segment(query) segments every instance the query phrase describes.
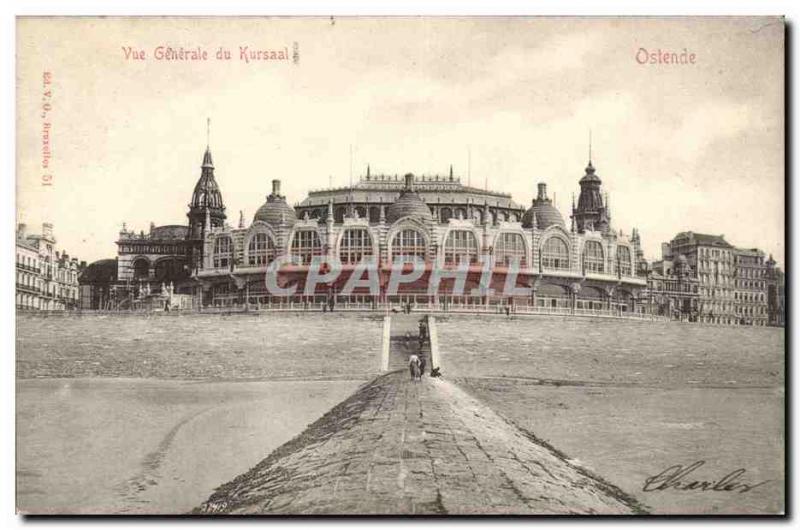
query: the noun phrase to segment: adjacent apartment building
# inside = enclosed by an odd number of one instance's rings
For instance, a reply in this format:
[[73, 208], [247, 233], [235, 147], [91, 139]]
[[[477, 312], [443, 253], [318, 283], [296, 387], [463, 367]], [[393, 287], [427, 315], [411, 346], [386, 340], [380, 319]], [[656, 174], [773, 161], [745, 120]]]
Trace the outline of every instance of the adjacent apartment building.
[[16, 306], [18, 310], [64, 310], [77, 308], [79, 300], [78, 276], [83, 264], [78, 262], [78, 258], [72, 258], [64, 251], [56, 251], [56, 240], [53, 234], [53, 226], [49, 223], [43, 223], [41, 234], [30, 233], [25, 224], [18, 224], [16, 235]]
[[[738, 248], [726, 241], [723, 235], [711, 235], [687, 231], [677, 234], [670, 242], [662, 244], [662, 260], [653, 264], [654, 278], [677, 276], [678, 267], [669, 268], [664, 265], [679, 263], [687, 267], [696, 282], [697, 297], [683, 296], [682, 307], [688, 307], [689, 319], [705, 323], [751, 325], [755, 326], [782, 325], [783, 319], [782, 293], [783, 274], [773, 260], [766, 260], [764, 252], [755, 248]], [[651, 297], [668, 294], [659, 292], [658, 288], [667, 283], [653, 281], [649, 287]], [[682, 289], [692, 289], [684, 283]]]
[[738, 324], [764, 326], [768, 325], [767, 288], [767, 270], [764, 252], [758, 249], [736, 249], [734, 253], [735, 265], [735, 311]]

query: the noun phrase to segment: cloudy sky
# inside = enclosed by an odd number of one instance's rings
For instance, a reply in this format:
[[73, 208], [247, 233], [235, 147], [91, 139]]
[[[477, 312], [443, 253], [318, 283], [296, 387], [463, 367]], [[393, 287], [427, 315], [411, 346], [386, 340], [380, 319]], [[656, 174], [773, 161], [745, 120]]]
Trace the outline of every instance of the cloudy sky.
[[[58, 246], [86, 261], [115, 256], [119, 227], [147, 230], [150, 224], [183, 224], [206, 144], [206, 118], [211, 117], [211, 147], [231, 225], [237, 223], [241, 209], [248, 222], [269, 191], [270, 179], [280, 178], [290, 202], [300, 202], [309, 189], [349, 183], [351, 162], [356, 180], [369, 162], [374, 172], [446, 174], [450, 163], [465, 182], [470, 151], [472, 184], [511, 193], [515, 201], [529, 206], [538, 181], [544, 181], [565, 217], [587, 161], [590, 129], [594, 164], [610, 197], [614, 228], [639, 228], [647, 258], [660, 256], [660, 244], [684, 229], [723, 235], [737, 246], [758, 246], [784, 263], [784, 68], [782, 20], [761, 18], [671, 19], [492, 18], [184, 19], [175, 18], [77, 19], [21, 19], [18, 24], [17, 137], [17, 218], [36, 228], [43, 220], [54, 223]], [[52, 187], [41, 186], [42, 71], [52, 71]], [[299, 62], [240, 62], [239, 46], [254, 50], [291, 49], [297, 42]], [[153, 54], [157, 46], [202, 48], [210, 54], [206, 62], [157, 61]], [[636, 53], [640, 50], [695, 53], [695, 64], [639, 64]], [[128, 46], [145, 51], [145, 61], [127, 60], [122, 49]], [[213, 59], [219, 46], [232, 50], [230, 62]]]

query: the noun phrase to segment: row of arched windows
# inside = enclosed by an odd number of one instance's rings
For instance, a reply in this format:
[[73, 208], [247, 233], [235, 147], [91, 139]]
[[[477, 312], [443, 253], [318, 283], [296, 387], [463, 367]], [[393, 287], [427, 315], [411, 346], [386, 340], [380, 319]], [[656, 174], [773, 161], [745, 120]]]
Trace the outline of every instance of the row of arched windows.
[[[461, 207], [449, 207], [445, 206], [438, 209], [438, 220], [442, 223], [446, 223], [451, 219], [470, 219], [467, 208]], [[363, 206], [354, 206], [351, 213], [362, 219], [367, 218], [371, 224], [380, 222], [380, 208], [376, 206], [367, 208]], [[499, 211], [490, 210], [488, 214], [492, 223], [505, 221], [516, 222], [520, 219], [519, 214], [511, 211], [497, 210]], [[349, 208], [344, 206], [339, 206], [334, 209], [333, 214], [334, 222], [341, 223], [348, 214]], [[327, 209], [321, 207], [313, 210], [308, 210], [310, 218], [324, 218], [327, 214]], [[480, 209], [473, 209], [471, 219], [479, 223], [482, 221], [482, 214]], [[431, 212], [436, 216], [435, 210], [431, 207]]]
[[[453, 266], [463, 263], [475, 264], [479, 261], [480, 249], [474, 232], [467, 230], [450, 230], [443, 247], [444, 264]], [[355, 264], [375, 254], [372, 238], [367, 228], [350, 228], [343, 233], [339, 247], [339, 258], [343, 264]], [[393, 262], [398, 258], [418, 258], [424, 260], [427, 255], [426, 239], [420, 231], [412, 228], [399, 230], [392, 238], [390, 258]], [[495, 265], [509, 267], [515, 260], [523, 267], [527, 266], [526, 259], [527, 253], [524, 238], [519, 233], [505, 232], [498, 237], [494, 251]], [[314, 256], [324, 253], [318, 233], [313, 230], [300, 230], [294, 233], [290, 249], [291, 255], [303, 265], [309, 265]], [[267, 233], [259, 232], [249, 239], [246, 266], [268, 266], [279, 254], [273, 240]], [[570, 270], [569, 248], [566, 242], [558, 237], [549, 237], [542, 248], [541, 263], [544, 270]], [[583, 266], [586, 273], [607, 273], [603, 248], [600, 242], [591, 240], [585, 242], [583, 254]], [[231, 239], [227, 237], [216, 238], [213, 253], [213, 266], [218, 269], [231, 267], [233, 256]], [[630, 276], [632, 272], [630, 248], [624, 246], [617, 246], [618, 268], [622, 276]]]

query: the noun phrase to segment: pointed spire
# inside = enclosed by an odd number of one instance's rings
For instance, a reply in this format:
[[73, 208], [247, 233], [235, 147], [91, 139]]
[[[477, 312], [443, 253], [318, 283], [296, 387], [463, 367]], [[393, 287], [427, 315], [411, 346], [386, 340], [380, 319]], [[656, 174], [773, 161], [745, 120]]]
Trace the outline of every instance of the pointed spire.
[[592, 164], [592, 132], [590, 127], [589, 132], [589, 154], [588, 159], [590, 167]]
[[370, 172], [370, 166], [368, 163], [367, 168], [366, 176], [367, 180], [370, 180], [371, 177]]
[[208, 168], [213, 169], [214, 167], [211, 153], [209, 148], [208, 146], [204, 154], [202, 166], [204, 168]]
[[207, 118], [207, 147], [204, 156], [202, 166], [204, 168], [214, 168], [213, 162], [210, 150], [210, 118]]
[[450, 164], [449, 171], [449, 180], [452, 181], [453, 179], [453, 166], [454, 165]]
[[240, 210], [240, 216], [239, 221], [238, 228], [244, 228], [244, 217], [243, 210]]

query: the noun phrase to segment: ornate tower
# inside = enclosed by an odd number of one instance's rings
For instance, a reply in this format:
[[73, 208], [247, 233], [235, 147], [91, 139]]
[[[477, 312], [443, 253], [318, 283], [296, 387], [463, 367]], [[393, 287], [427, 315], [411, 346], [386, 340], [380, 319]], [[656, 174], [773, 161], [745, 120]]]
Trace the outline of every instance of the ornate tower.
[[189, 227], [187, 239], [191, 241], [189, 248], [189, 260], [192, 270], [195, 270], [202, 260], [202, 250], [206, 232], [213, 228], [222, 227], [226, 218], [225, 209], [220, 190], [214, 176], [214, 166], [209, 146], [207, 148], [203, 158], [201, 175], [194, 188], [187, 216], [189, 220]]
[[577, 208], [573, 206], [572, 219], [578, 231], [582, 233], [589, 229], [606, 233], [610, 230], [610, 214], [602, 196], [600, 188], [602, 183], [593, 166], [590, 158], [584, 175], [579, 182], [581, 190], [579, 195]]

